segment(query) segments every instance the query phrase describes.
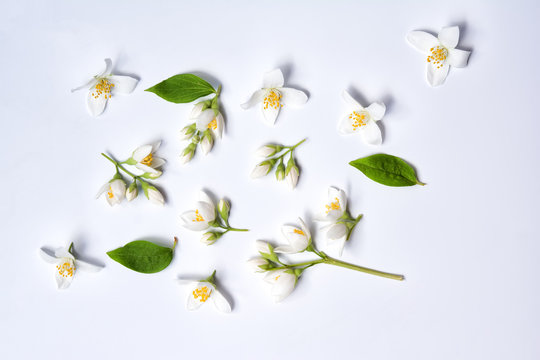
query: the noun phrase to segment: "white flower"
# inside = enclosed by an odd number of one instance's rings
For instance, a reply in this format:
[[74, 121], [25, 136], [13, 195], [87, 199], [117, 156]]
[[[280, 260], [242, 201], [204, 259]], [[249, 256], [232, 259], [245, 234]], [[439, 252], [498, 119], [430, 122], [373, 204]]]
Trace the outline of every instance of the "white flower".
[[290, 273], [291, 270], [281, 269], [268, 272], [265, 276], [264, 279], [266, 282], [272, 284], [271, 295], [275, 302], [279, 302], [291, 294], [295, 287], [297, 280], [297, 276]]
[[274, 250], [277, 253], [284, 253], [289, 254], [301, 252], [305, 250], [309, 246], [311, 242], [311, 235], [309, 230], [303, 220], [299, 217], [301, 228], [293, 226], [287, 225], [283, 225], [281, 229], [282, 233], [285, 238], [289, 243], [289, 245], [284, 245], [276, 247]]
[[110, 59], [105, 59], [106, 66], [104, 71], [85, 84], [77, 88], [71, 90], [72, 92], [89, 87], [89, 91], [87, 97], [87, 106], [89, 113], [93, 116], [99, 116], [104, 110], [108, 100], [114, 95], [119, 94], [128, 94], [132, 92], [138, 83], [137, 79], [127, 76], [111, 75], [112, 63]]
[[150, 202], [154, 203], [154, 204], [163, 206], [165, 201], [163, 196], [162, 193], [153, 186], [148, 186], [146, 195]]
[[286, 180], [290, 188], [293, 189], [296, 187], [298, 181], [299, 175], [299, 171], [297, 166], [293, 166], [290, 170], [288, 174], [286, 176]]
[[347, 198], [344, 191], [335, 187], [329, 187], [328, 191], [328, 195], [321, 212], [314, 219], [327, 224], [321, 229], [325, 231], [328, 244], [336, 244], [339, 250], [339, 254], [341, 255], [346, 241], [346, 236], [348, 232], [348, 229], [346, 225], [342, 223], [338, 223], [339, 219], [343, 216], [347, 208]]
[[412, 31], [407, 34], [407, 39], [409, 43], [419, 51], [427, 55], [427, 64], [426, 73], [428, 83], [432, 86], [437, 86], [442, 84], [446, 79], [450, 66], [461, 68], [466, 66], [471, 51], [456, 49], [459, 39], [459, 27], [456, 26], [442, 28], [437, 38], [429, 33], [422, 31]]
[[185, 212], [181, 215], [182, 225], [186, 228], [193, 231], [202, 231], [207, 229], [210, 227], [209, 222], [215, 221], [216, 214], [215, 207], [212, 200], [209, 197], [204, 191], [200, 191], [199, 196], [199, 200], [196, 204], [196, 209]]
[[165, 164], [165, 160], [161, 158], [154, 156], [155, 152], [159, 149], [161, 142], [157, 142], [151, 145], [144, 145], [137, 148], [132, 154], [131, 160], [133, 160], [133, 165], [143, 172], [155, 175], [161, 175], [161, 171], [156, 170]]
[[192, 282], [193, 286], [191, 287], [190, 292], [187, 299], [186, 306], [187, 310], [191, 311], [195, 310], [199, 308], [205, 303], [209, 300], [214, 303], [215, 307], [220, 311], [226, 313], [231, 313], [231, 307], [229, 303], [226, 298], [222, 295], [212, 283], [205, 281], [200, 281], [198, 282]]
[[265, 259], [261, 257], [255, 257], [257, 258], [253, 258], [247, 261], [248, 266], [255, 272], [263, 272], [266, 271], [260, 267], [268, 265], [268, 261]]
[[113, 206], [121, 202], [124, 198], [126, 194], [126, 185], [123, 179], [114, 179], [104, 184], [96, 196], [98, 199], [102, 194], [106, 193], [106, 199], [110, 206]]
[[271, 161], [264, 161], [255, 166], [250, 175], [253, 179], [262, 177], [267, 175], [270, 171], [272, 169], [273, 165]]
[[290, 88], [283, 87], [284, 83], [283, 75], [280, 69], [275, 69], [275, 70], [265, 73], [263, 79], [263, 84], [262, 89], [255, 91], [249, 100], [240, 106], [244, 109], [247, 109], [252, 107], [259, 103], [262, 103], [262, 111], [265, 121], [270, 125], [274, 124], [281, 108], [285, 105], [287, 106], [298, 107], [306, 103], [308, 99], [307, 95], [302, 91]]
[[69, 287], [73, 279], [76, 270], [79, 269], [84, 271], [95, 272], [100, 271], [102, 267], [79, 260], [75, 258], [68, 248], [59, 248], [55, 250], [54, 255], [50, 254], [41, 247], [40, 252], [41, 257], [47, 262], [56, 265], [55, 277], [58, 289], [65, 289]]
[[342, 96], [351, 109], [341, 120], [338, 127], [339, 132], [344, 135], [355, 133], [359, 133], [365, 143], [373, 145], [380, 145], [382, 142], [382, 137], [380, 129], [376, 123], [383, 118], [386, 109], [384, 103], [380, 102], [373, 103], [366, 108], [359, 104], [347, 91], [343, 91]]
[[197, 112], [195, 108], [193, 109], [192, 116], [194, 112], [197, 115], [194, 117], [196, 125], [196, 129], [202, 132], [210, 129], [217, 138], [221, 139], [224, 127], [224, 119], [222, 114], [217, 110], [210, 108]]

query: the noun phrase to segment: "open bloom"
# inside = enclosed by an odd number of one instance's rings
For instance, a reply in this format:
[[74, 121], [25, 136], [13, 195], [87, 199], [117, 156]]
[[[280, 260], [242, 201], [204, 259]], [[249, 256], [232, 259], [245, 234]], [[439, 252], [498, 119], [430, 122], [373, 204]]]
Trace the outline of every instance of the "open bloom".
[[182, 225], [188, 229], [194, 231], [202, 231], [207, 229], [211, 226], [209, 223], [214, 221], [216, 217], [216, 211], [213, 202], [210, 198], [204, 191], [200, 191], [199, 196], [199, 200], [196, 204], [195, 209], [183, 213], [181, 216]]
[[285, 105], [287, 106], [298, 107], [306, 103], [308, 99], [307, 95], [302, 91], [290, 88], [284, 87], [283, 88], [284, 82], [283, 74], [279, 68], [264, 74], [262, 89], [255, 91], [249, 100], [240, 106], [244, 109], [247, 109], [252, 107], [259, 103], [262, 103], [262, 111], [265, 121], [270, 125], [274, 124], [281, 108]]
[[55, 277], [58, 289], [65, 289], [69, 287], [72, 281], [76, 271], [78, 269], [85, 271], [94, 272], [100, 271], [102, 267], [79, 260], [75, 258], [68, 248], [59, 248], [55, 250], [53, 255], [43, 249], [40, 249], [40, 256], [47, 262], [56, 265]]
[[373, 103], [366, 108], [365, 108], [354, 99], [347, 91], [343, 91], [342, 96], [350, 109], [340, 122], [338, 129], [340, 133], [344, 135], [356, 133], [359, 133], [365, 143], [373, 145], [380, 145], [382, 142], [382, 137], [380, 129], [376, 122], [383, 118], [386, 109], [384, 103], [380, 102]]
[[[191, 311], [200, 308], [205, 303], [209, 301], [213, 302], [216, 308], [220, 311], [226, 313], [231, 313], [231, 306], [227, 300], [218, 290], [214, 280], [216, 271], [214, 271], [209, 277], [203, 280], [195, 281], [187, 281], [192, 285], [186, 303], [186, 308]], [[187, 280], [178, 280], [182, 283]]]
[[437, 86], [443, 84], [448, 74], [450, 66], [461, 68], [466, 66], [471, 51], [456, 49], [459, 39], [459, 27], [455, 26], [442, 28], [437, 38], [429, 33], [422, 31], [412, 31], [407, 34], [407, 39], [409, 43], [419, 51], [426, 55], [426, 74], [428, 83], [432, 86]]
[[195, 120], [196, 125], [196, 129], [202, 132], [209, 130], [218, 138], [221, 139], [223, 133], [224, 125], [224, 118], [220, 111], [210, 108], [204, 110], [197, 104], [194, 108], [191, 114], [191, 118]]
[[112, 61], [109, 59], [105, 59], [106, 66], [104, 71], [94, 77], [85, 84], [77, 88], [71, 90], [72, 92], [86, 88], [89, 89], [87, 97], [87, 106], [89, 113], [93, 116], [99, 116], [104, 110], [108, 100], [114, 95], [119, 94], [128, 94], [132, 92], [138, 83], [138, 80], [129, 76], [111, 75], [112, 65]]
[[291, 270], [281, 269], [279, 270], [270, 271], [265, 275], [264, 280], [272, 285], [271, 294], [275, 302], [279, 302], [286, 298], [287, 296], [291, 294], [295, 287], [298, 278]]
[[339, 221], [345, 213], [347, 209], [347, 198], [344, 191], [335, 187], [329, 187], [328, 191], [328, 195], [321, 212], [316, 218], [316, 220], [327, 224], [323, 227], [328, 243], [336, 243], [338, 246], [340, 254], [342, 253], [348, 231], [347, 226]]
[[153, 178], [159, 177], [162, 173], [158, 169], [165, 164], [165, 160], [161, 158], [154, 156], [160, 146], [161, 142], [157, 142], [150, 145], [144, 145], [139, 147], [134, 151], [130, 160], [128, 160], [128, 163], [133, 163], [133, 165], [143, 172], [148, 173], [154, 175]]
[[283, 225], [281, 229], [283, 235], [289, 244], [276, 247], [274, 250], [277, 253], [284, 253], [289, 254], [301, 252], [305, 250], [309, 246], [311, 242], [311, 234], [309, 230], [303, 220], [300, 217], [299, 220], [301, 226], [300, 228], [293, 226], [287, 225]]
[[113, 206], [120, 203], [125, 198], [126, 192], [126, 186], [125, 181], [119, 178], [115, 178], [103, 185], [96, 196], [98, 199], [102, 194], [106, 194], [106, 199], [110, 206]]

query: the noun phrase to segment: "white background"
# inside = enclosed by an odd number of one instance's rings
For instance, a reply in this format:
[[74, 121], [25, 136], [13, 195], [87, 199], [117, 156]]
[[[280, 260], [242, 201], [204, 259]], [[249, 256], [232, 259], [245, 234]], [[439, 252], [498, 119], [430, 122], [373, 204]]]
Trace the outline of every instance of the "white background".
[[[0, 8], [2, 169], [0, 215], [2, 223], [0, 322], [0, 359], [72, 358], [85, 359], [293, 358], [432, 359], [539, 359], [540, 353], [538, 190], [539, 186], [538, 59], [539, 5], [533, 1], [403, 1], [399, 2], [247, 1], [208, 2], [142, 1], [2, 1]], [[352, 214], [365, 213], [343, 255], [346, 261], [406, 275], [406, 281], [399, 282], [323, 265], [307, 270], [292, 295], [280, 304], [272, 304], [267, 286], [245, 266], [245, 260], [255, 255], [255, 239], [279, 241], [279, 226], [305, 217], [323, 249], [325, 245], [311, 220], [329, 185], [340, 186], [349, 193]], [[207, 157], [198, 154], [186, 167], [177, 158], [183, 147], [177, 132], [186, 124], [191, 105], [171, 104], [143, 90], [170, 76], [185, 72], [202, 72], [215, 84], [223, 84], [222, 104], [226, 119], [226, 134]], [[113, 167], [98, 154], [104, 150], [119, 158], [127, 158], [136, 146], [162, 139], [160, 154], [168, 160], [163, 177], [155, 182], [167, 192], [167, 206], [158, 208], [143, 198], [111, 208], [94, 194], [113, 174]], [[445, 25], [461, 26], [460, 48], [473, 50], [467, 69], [452, 69], [444, 86], [431, 89], [424, 80], [425, 57], [406, 44], [405, 33], [416, 28], [435, 32]], [[191, 207], [201, 187], [232, 200], [231, 225], [253, 229], [247, 234], [228, 234], [210, 248], [199, 243], [199, 235], [179, 227], [179, 214]], [[239, 106], [261, 83], [262, 73], [277, 67], [284, 69], [287, 84], [308, 91], [310, 98], [304, 109], [284, 109], [274, 128], [263, 124], [258, 110], [243, 111]], [[335, 127], [346, 109], [339, 93], [344, 89], [353, 90], [364, 104], [382, 99], [387, 105], [382, 147], [367, 147], [356, 136], [341, 138]], [[305, 137], [309, 140], [295, 152], [302, 171], [298, 188], [292, 192], [272, 178], [250, 181], [254, 149], [267, 142], [295, 143]], [[135, 239], [149, 239], [168, 244], [175, 235], [181, 239], [173, 263], [165, 271], [150, 276], [132, 272], [109, 259], [104, 253]], [[141, 80], [133, 95], [114, 97], [103, 115], [92, 119], [85, 110], [85, 92], [69, 93], [101, 69], [105, 57], [113, 58], [116, 73], [137, 75]], [[348, 165], [348, 161], [379, 152], [394, 154], [412, 162], [426, 187], [391, 188], [376, 184]], [[70, 289], [58, 292], [53, 277], [54, 267], [39, 259], [38, 248], [66, 246], [72, 240], [81, 257], [107, 266], [100, 274], [78, 273]], [[179, 276], [206, 277], [215, 267], [219, 283], [234, 301], [232, 314], [219, 314], [210, 304], [193, 313], [185, 310], [186, 289], [173, 280]]]

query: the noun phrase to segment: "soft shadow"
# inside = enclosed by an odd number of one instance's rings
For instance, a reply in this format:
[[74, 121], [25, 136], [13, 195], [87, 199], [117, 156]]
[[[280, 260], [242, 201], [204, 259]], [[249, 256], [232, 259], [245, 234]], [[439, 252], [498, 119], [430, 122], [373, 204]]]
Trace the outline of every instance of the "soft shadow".
[[[160, 246], [167, 247], [171, 248], [173, 246], [174, 242], [174, 237], [170, 238], [159, 237], [153, 236], [144, 236], [137, 239], [135, 240], [143, 240], [148, 241]], [[178, 251], [178, 247], [180, 246], [180, 239], [179, 241], [175, 248], [175, 252]]]
[[77, 236], [73, 238], [73, 246], [72, 251], [76, 259], [98, 266], [105, 267], [105, 263], [103, 263], [100, 259], [93, 257], [87, 256], [89, 255], [84, 254], [87, 247], [86, 245], [88, 242], [85, 237], [81, 235], [77, 235]]
[[141, 80], [140, 76], [136, 74], [130, 72], [126, 72], [118, 69], [122, 67], [124, 59], [126, 58], [122, 52], [119, 52], [117, 56], [115, 58], [111, 58], [112, 62], [113, 62], [113, 66], [111, 70], [112, 74], [116, 75], [125, 76], [129, 76], [138, 80], [139, 81]]
[[235, 305], [234, 299], [225, 287], [221, 286], [222, 283], [221, 282], [218, 277], [214, 279], [216, 286], [219, 291], [223, 296], [229, 303], [232, 311], [234, 309]]
[[291, 76], [292, 72], [293, 74], [294, 66], [291, 61], [288, 61], [281, 64], [276, 68], [278, 68], [282, 71], [284, 79], [284, 87], [288, 87], [293, 88], [299, 90], [303, 92], [307, 95], [308, 99], [311, 97], [309, 91], [305, 88], [295, 83], [290, 81]]
[[190, 73], [199, 77], [210, 83], [217, 91], [218, 86], [223, 84], [218, 80], [218, 78], [217, 77], [209, 73], [202, 71], [189, 71], [185, 73]]

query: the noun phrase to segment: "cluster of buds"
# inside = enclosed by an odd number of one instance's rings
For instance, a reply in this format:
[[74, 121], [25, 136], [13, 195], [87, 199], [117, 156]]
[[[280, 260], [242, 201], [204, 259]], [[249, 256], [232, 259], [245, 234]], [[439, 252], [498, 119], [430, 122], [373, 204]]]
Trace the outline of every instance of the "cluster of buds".
[[[130, 158], [122, 162], [117, 161], [102, 152], [102, 155], [115, 165], [116, 172], [112, 179], [102, 186], [97, 195], [99, 197], [104, 194], [109, 205], [113, 206], [120, 203], [125, 199], [131, 201], [139, 195], [139, 185], [147, 199], [156, 204], [160, 205], [164, 205], [164, 198], [161, 192], [147, 180], [153, 180], [159, 178], [162, 174], [161, 167], [165, 164], [165, 160], [156, 156], [155, 153], [159, 148], [160, 142], [154, 144], [141, 146], [135, 150]], [[128, 186], [121, 172], [132, 178], [132, 182]], [[126, 168], [131, 166], [130, 171]]]
[[[276, 180], [281, 181], [286, 180], [290, 188], [294, 189], [296, 186], [299, 178], [300, 172], [294, 158], [294, 150], [307, 139], [305, 139], [292, 146], [286, 146], [279, 144], [268, 144], [261, 147], [255, 152], [255, 156], [266, 159], [256, 165], [251, 174], [251, 178], [259, 178], [268, 175], [275, 167], [275, 174]], [[285, 165], [284, 159], [286, 155], [290, 155]]]
[[208, 154], [213, 147], [215, 139], [221, 139], [223, 133], [224, 123], [224, 118], [222, 114], [219, 110], [219, 97], [222, 86], [219, 86], [215, 96], [210, 100], [206, 100], [196, 103], [193, 108], [190, 117], [193, 122], [185, 127], [181, 130], [180, 139], [184, 141], [190, 141], [190, 144], [182, 151], [181, 158], [181, 163], [188, 163], [193, 157], [197, 149], [197, 145], [199, 145], [204, 155]]
[[201, 242], [207, 245], [212, 245], [227, 232], [232, 231], [249, 231], [245, 229], [232, 228], [229, 223], [230, 207], [230, 202], [224, 199], [220, 200], [216, 209], [213, 201], [206, 192], [200, 190], [199, 199], [196, 204], [195, 209], [184, 212], [181, 216], [182, 225], [186, 228], [193, 231], [202, 231], [209, 230], [202, 234]]

